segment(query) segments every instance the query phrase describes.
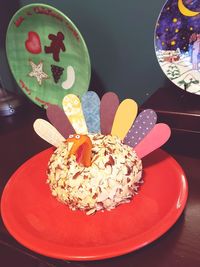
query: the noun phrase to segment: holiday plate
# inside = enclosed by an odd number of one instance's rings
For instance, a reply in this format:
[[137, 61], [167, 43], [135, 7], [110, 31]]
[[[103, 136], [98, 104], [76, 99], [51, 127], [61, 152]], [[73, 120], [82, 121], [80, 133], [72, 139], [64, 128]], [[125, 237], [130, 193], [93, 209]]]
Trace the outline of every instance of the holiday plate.
[[52, 153], [53, 149], [51, 148], [38, 154], [23, 164], [12, 176], [4, 189], [1, 201], [1, 214], [5, 225], [10, 233], [22, 244], [32, 250], [41, 254], [52, 257], [69, 260], [92, 260], [103, 259], [121, 255], [138, 249], [150, 243], [165, 233], [177, 220], [181, 214], [186, 204], [188, 192], [187, 181], [183, 171], [179, 165], [170, 155], [159, 149], [154, 152], [143, 160], [144, 169], [143, 174], [144, 183], [142, 184], [138, 193], [130, 203], [123, 204], [111, 211], [99, 212], [89, 216], [80, 211], [72, 211], [65, 205], [56, 200], [51, 194], [49, 186], [46, 182], [47, 177], [46, 174], [47, 164]]
[[166, 76], [176, 85], [180, 88], [188, 92], [198, 95], [200, 95], [200, 23], [200, 5], [198, 0], [191, 1], [181, 0], [168, 0], [165, 4], [160, 14], [156, 25], [154, 38], [156, 55], [159, 63]]
[[45, 107], [49, 104], [56, 104], [62, 106], [62, 99], [66, 94], [71, 93], [81, 96], [88, 90], [90, 80], [91, 70], [90, 61], [87, 48], [84, 40], [80, 32], [68, 17], [56, 9], [50, 6], [42, 4], [30, 4], [20, 9], [12, 18], [8, 27], [6, 39], [6, 49], [8, 61], [12, 72], [19, 86], [28, 97], [39, 106]]

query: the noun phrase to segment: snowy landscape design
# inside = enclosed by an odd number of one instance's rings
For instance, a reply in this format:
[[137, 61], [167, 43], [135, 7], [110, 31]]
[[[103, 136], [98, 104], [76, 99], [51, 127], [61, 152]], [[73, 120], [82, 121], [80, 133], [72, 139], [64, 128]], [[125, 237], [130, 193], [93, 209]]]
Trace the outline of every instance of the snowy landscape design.
[[175, 85], [188, 92], [200, 95], [200, 12], [195, 12], [190, 10], [200, 10], [200, 1], [185, 1], [184, 11], [189, 11], [183, 13], [178, 4], [180, 0], [168, 0], [162, 10], [158, 19], [155, 30], [155, 50], [158, 61], [163, 71], [166, 75]]

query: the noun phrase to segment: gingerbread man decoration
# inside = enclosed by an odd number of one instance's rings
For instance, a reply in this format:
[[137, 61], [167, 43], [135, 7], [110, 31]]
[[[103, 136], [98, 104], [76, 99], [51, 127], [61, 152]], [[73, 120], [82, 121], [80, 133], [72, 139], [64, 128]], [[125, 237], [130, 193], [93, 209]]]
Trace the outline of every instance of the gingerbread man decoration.
[[58, 32], [57, 35], [51, 34], [48, 35], [49, 40], [51, 40], [51, 42], [50, 46], [45, 46], [45, 53], [50, 54], [48, 53], [52, 53], [53, 55], [53, 59], [58, 62], [59, 60], [60, 62], [59, 54], [61, 49], [64, 53], [65, 49], [65, 46], [63, 42], [64, 38], [64, 36], [62, 32]]

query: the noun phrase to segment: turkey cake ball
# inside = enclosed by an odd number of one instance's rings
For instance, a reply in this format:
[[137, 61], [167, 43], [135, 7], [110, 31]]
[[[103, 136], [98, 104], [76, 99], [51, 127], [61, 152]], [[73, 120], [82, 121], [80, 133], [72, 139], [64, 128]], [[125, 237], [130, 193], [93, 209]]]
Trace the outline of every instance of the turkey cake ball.
[[141, 161], [137, 156], [134, 150], [130, 147], [122, 143], [122, 141], [116, 136], [97, 134], [91, 135], [70, 135], [66, 142], [59, 146], [52, 155], [48, 164], [48, 169], [47, 173], [48, 177], [47, 181], [50, 187], [53, 196], [54, 196], [60, 201], [68, 205], [71, 210], [85, 210], [87, 215], [89, 215], [101, 210], [112, 210], [120, 204], [129, 202], [130, 200], [137, 191], [142, 175], [142, 165]]

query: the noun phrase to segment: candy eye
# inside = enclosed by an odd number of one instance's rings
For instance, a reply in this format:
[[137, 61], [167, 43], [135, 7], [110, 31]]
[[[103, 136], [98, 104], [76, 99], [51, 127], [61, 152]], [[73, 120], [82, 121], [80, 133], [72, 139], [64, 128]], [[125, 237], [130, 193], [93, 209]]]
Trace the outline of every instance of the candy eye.
[[76, 135], [75, 137], [76, 139], [80, 139], [80, 135]]
[[73, 135], [69, 135], [69, 138], [73, 138], [75, 136]]

